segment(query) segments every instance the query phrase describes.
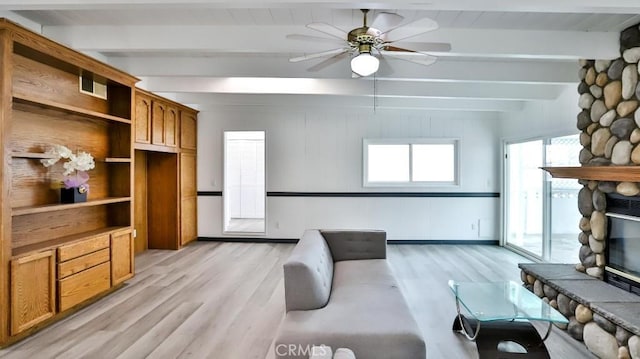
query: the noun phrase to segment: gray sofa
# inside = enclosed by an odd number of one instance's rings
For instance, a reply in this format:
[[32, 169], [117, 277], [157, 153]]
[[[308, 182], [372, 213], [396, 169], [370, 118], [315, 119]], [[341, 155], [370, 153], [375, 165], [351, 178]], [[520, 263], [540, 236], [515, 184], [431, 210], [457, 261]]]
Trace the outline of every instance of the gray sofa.
[[284, 265], [284, 277], [286, 313], [274, 343], [275, 357], [280, 358], [309, 358], [308, 349], [315, 345], [327, 345], [335, 350], [342, 347], [352, 349], [357, 359], [422, 359], [426, 357], [425, 342], [386, 259], [386, 233], [382, 231], [342, 231], [306, 230]]

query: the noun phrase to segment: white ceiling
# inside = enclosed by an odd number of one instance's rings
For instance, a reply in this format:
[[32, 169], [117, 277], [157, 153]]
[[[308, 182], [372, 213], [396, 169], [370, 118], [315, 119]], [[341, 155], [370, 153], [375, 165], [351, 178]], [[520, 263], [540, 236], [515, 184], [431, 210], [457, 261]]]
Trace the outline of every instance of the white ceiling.
[[[553, 100], [568, 86], [577, 86], [578, 58], [614, 58], [619, 56], [618, 41], [620, 31], [640, 22], [640, 0], [576, 0], [502, 1], [457, 0], [357, 2], [332, 0], [268, 0], [263, 2], [243, 0], [83, 0], [2, 0], [0, 4], [0, 13], [10, 11], [14, 18], [40, 26], [44, 34], [81, 51], [93, 54], [110, 63], [141, 78], [140, 86], [202, 109], [219, 105], [371, 107], [373, 102], [379, 108], [442, 109], [492, 111], [518, 111], [526, 101]], [[425, 17], [438, 21], [439, 29], [411, 39], [412, 42], [449, 42], [452, 50], [446, 53], [431, 53], [439, 58], [436, 63], [427, 67], [400, 60], [388, 60], [389, 67], [370, 78], [352, 79], [347, 58], [315, 72], [308, 70], [321, 59], [289, 64], [288, 57], [331, 49], [337, 46], [324, 41], [311, 42], [287, 39], [287, 34], [303, 34], [321, 37], [326, 36], [305, 27], [310, 22], [325, 22], [347, 31], [362, 25], [361, 8], [397, 13], [408, 22]]]

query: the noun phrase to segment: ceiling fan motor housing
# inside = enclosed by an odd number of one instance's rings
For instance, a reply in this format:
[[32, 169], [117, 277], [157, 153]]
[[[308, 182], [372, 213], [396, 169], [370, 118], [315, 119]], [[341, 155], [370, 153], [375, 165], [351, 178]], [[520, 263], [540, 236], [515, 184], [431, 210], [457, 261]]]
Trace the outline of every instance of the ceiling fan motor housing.
[[381, 31], [377, 29], [369, 27], [362, 27], [351, 30], [348, 34], [348, 41], [353, 43], [362, 44], [374, 44], [381, 34]]
[[377, 29], [365, 26], [351, 30], [348, 34], [348, 41], [354, 49], [358, 49], [358, 53], [371, 53], [371, 49], [382, 44], [384, 41], [380, 37], [381, 31]]

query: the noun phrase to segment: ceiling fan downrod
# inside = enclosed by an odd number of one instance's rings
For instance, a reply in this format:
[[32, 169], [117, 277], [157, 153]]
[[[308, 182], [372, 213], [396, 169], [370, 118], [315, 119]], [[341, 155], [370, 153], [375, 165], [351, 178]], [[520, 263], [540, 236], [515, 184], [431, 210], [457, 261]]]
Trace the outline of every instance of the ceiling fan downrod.
[[363, 27], [368, 27], [367, 20], [367, 14], [369, 11], [369, 9], [361, 9], [361, 10], [363, 14]]

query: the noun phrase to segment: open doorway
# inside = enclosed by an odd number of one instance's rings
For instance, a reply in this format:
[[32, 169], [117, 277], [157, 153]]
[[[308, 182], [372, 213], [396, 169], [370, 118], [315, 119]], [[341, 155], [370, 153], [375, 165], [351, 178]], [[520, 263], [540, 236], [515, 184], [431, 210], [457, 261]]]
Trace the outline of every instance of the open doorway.
[[225, 131], [224, 138], [224, 233], [246, 233], [261, 234], [265, 232], [265, 131]]

